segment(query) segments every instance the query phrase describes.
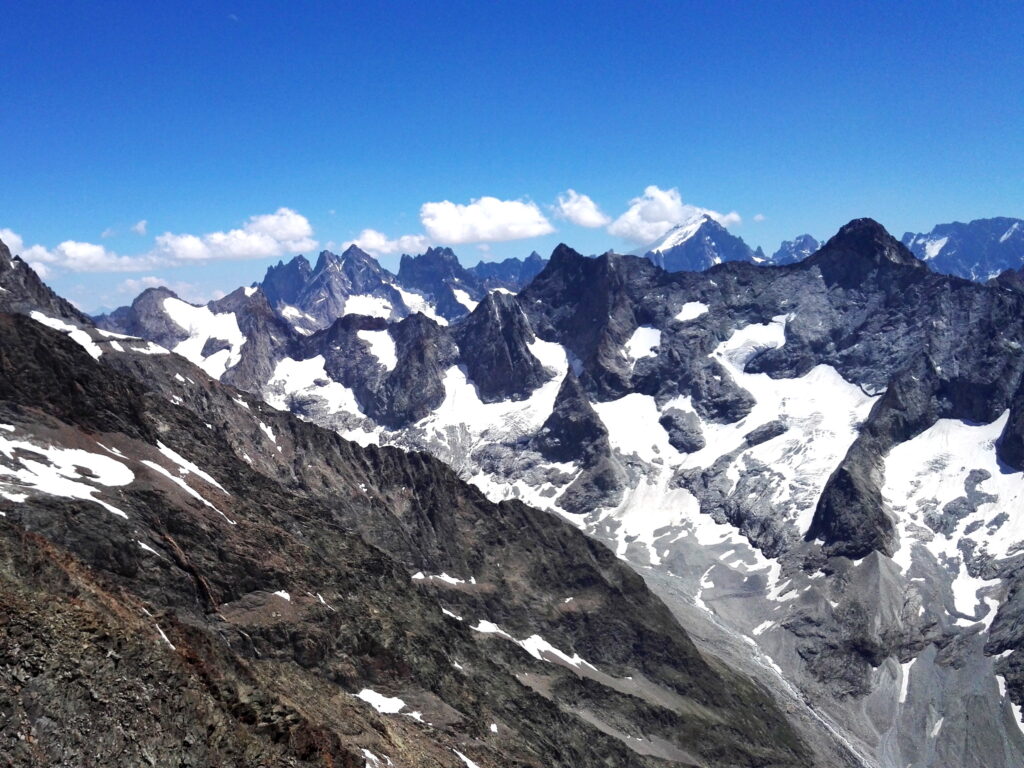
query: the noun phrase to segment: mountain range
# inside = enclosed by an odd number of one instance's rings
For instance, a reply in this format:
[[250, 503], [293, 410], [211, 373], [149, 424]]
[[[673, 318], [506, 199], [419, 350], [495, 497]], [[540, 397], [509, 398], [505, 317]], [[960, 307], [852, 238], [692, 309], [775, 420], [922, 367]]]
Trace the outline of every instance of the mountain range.
[[1024, 220], [1004, 217], [974, 220], [968, 223], [955, 222], [937, 225], [928, 234], [906, 232], [901, 241], [919, 258], [928, 262], [932, 270], [976, 280], [993, 279], [1006, 270], [1020, 270], [1024, 263]]
[[[561, 244], [550, 256], [465, 269], [448, 248], [404, 258], [396, 275], [356, 248], [276, 265], [258, 282], [201, 307], [151, 288], [126, 307], [92, 321], [51, 292], [21, 260], [0, 249], [0, 441], [4, 598], [19, 621], [0, 626], [10, 742], [26, 764], [97, 753], [122, 762], [492, 766], [686, 765], [1015, 766], [1024, 762], [1024, 567], [1024, 288], [1019, 270], [984, 283], [944, 274], [926, 259], [867, 218], [850, 222], [823, 245], [806, 235], [784, 244], [770, 260], [706, 217], [633, 254], [586, 257]], [[131, 724], [91, 740], [103, 716]], [[995, 263], [961, 245], [961, 264]]]
[[[927, 262], [934, 271], [978, 281], [993, 279], [1006, 270], [1019, 271], [1024, 265], [1024, 220], [1003, 217], [970, 221], [966, 224], [958, 222], [938, 225], [928, 234], [906, 232], [900, 241], [918, 258]], [[812, 236], [804, 234], [783, 243], [772, 255], [767, 257], [760, 248], [754, 249], [706, 214], [697, 214], [689, 220], [673, 227], [657, 240], [634, 251], [635, 255], [644, 256], [668, 271], [701, 271], [725, 261], [742, 261], [766, 264], [783, 265], [805, 260], [822, 245]]]

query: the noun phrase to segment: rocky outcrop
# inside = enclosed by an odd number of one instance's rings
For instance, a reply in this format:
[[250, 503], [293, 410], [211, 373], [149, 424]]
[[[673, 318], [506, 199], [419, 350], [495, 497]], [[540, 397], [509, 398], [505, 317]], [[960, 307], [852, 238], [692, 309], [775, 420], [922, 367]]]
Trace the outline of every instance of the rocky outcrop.
[[530, 351], [529, 346], [535, 339], [533, 331], [516, 298], [499, 292], [488, 294], [467, 318], [454, 329], [453, 336], [458, 347], [461, 360], [482, 401], [487, 403], [510, 399], [523, 400], [552, 375]]
[[12, 255], [7, 245], [0, 240], [0, 311], [11, 313], [26, 313], [36, 310], [55, 318], [62, 318], [76, 323], [88, 322], [86, 316], [64, 299], [56, 294], [43, 282], [32, 268], [17, 255]]

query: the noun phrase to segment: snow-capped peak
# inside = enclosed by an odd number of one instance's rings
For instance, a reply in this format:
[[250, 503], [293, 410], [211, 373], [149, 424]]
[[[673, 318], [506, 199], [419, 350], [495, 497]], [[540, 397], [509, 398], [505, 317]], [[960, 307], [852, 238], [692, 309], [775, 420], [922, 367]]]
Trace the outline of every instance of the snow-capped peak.
[[693, 237], [705, 222], [712, 219], [702, 211], [696, 211], [686, 220], [674, 226], [656, 241], [635, 251], [633, 255], [645, 255], [649, 253], [661, 253], [684, 243]]

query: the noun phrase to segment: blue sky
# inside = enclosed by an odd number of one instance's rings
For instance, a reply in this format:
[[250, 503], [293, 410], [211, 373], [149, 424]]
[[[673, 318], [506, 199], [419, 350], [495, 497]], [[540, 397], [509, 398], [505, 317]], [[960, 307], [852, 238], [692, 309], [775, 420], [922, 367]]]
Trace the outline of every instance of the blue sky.
[[[359, 239], [375, 244], [383, 264], [394, 267], [401, 247], [448, 241], [465, 262], [548, 251], [561, 240], [587, 253], [636, 248], [653, 208], [677, 215], [691, 204], [722, 214], [733, 232], [768, 250], [802, 231], [825, 238], [852, 217], [872, 215], [898, 235], [942, 222], [999, 215], [1024, 216], [1024, 7], [1019, 3], [810, 3], [804, 2], [472, 3], [180, 2], [5, 3], [0, 56], [0, 227], [38, 257], [54, 286], [89, 310], [123, 303], [155, 277], [196, 298], [258, 279], [276, 257]], [[554, 209], [570, 188], [583, 196], [561, 213]]]

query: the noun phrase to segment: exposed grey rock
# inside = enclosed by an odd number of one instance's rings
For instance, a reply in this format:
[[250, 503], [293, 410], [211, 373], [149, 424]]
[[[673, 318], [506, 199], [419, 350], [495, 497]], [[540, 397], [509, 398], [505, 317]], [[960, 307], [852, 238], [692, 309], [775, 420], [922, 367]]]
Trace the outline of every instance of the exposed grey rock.
[[523, 400], [551, 376], [527, 347], [536, 338], [515, 296], [496, 292], [487, 294], [472, 313], [453, 330], [454, 339], [459, 348], [460, 358], [482, 401], [490, 403], [508, 399]]
[[703, 448], [706, 443], [701, 428], [699, 419], [694, 413], [677, 409], [667, 409], [660, 418], [660, 423], [668, 433], [670, 443], [678, 450], [685, 452], [694, 452]]

